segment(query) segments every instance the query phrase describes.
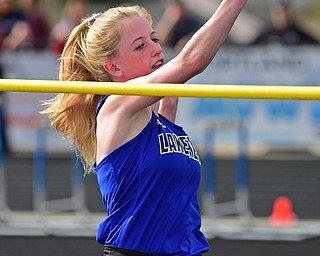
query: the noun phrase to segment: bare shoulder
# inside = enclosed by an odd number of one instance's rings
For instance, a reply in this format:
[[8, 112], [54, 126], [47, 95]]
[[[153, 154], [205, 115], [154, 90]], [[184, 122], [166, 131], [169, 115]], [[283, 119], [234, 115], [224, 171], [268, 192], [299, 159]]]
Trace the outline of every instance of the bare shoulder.
[[129, 111], [122, 107], [122, 105], [117, 102], [126, 99], [119, 96], [110, 96], [102, 107], [97, 117], [97, 126], [96, 130], [97, 136], [97, 162], [114, 150], [127, 142], [132, 139], [136, 136], [142, 131], [149, 121], [151, 117], [152, 113], [151, 107], [147, 107], [135, 112]]

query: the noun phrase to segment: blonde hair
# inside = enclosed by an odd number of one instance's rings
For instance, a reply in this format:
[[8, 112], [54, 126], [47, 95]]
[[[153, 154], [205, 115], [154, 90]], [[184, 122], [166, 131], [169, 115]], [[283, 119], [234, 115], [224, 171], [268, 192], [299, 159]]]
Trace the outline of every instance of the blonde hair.
[[[59, 79], [65, 81], [84, 81], [111, 82], [112, 78], [110, 74], [106, 72], [103, 66], [105, 60], [117, 58], [118, 54], [118, 45], [121, 38], [124, 21], [131, 17], [138, 15], [145, 17], [152, 26], [152, 19], [149, 13], [142, 7], [136, 5], [134, 6], [126, 6], [116, 7], [109, 9], [103, 13], [96, 14], [83, 20], [71, 33], [65, 46], [61, 58]], [[45, 109], [40, 113], [47, 115], [51, 120], [52, 126], [59, 132], [63, 133], [65, 138], [71, 138], [76, 149], [79, 153], [84, 165], [86, 173], [91, 171], [96, 158], [96, 115], [95, 111], [98, 104], [102, 97], [101, 95], [61, 94], [49, 100], [44, 103]]]

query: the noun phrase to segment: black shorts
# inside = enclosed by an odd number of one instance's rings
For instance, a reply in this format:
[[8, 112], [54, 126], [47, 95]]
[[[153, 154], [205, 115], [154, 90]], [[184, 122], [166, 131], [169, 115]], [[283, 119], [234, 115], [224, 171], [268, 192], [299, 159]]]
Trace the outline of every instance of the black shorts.
[[154, 255], [137, 251], [124, 249], [108, 245], [105, 245], [104, 248], [104, 256], [156, 256]]

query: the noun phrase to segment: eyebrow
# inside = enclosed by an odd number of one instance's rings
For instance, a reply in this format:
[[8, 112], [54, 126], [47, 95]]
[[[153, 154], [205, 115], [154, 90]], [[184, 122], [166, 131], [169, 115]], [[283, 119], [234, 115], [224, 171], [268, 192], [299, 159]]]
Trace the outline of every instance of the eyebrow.
[[[131, 45], [135, 43], [136, 41], [146, 38], [145, 36], [141, 36], [143, 37], [136, 38], [131, 44]], [[150, 35], [151, 36], [156, 34], [156, 32], [157, 31], [153, 30]]]

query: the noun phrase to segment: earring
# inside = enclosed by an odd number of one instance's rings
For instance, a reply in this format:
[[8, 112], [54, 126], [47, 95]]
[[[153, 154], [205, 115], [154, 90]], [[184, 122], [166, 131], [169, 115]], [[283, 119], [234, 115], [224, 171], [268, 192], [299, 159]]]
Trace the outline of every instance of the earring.
[[117, 72], [118, 77], [119, 76], [122, 76], [124, 74], [121, 72]]

